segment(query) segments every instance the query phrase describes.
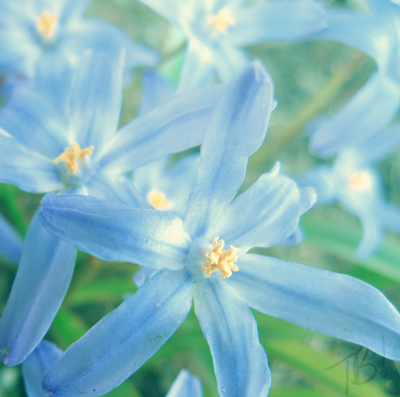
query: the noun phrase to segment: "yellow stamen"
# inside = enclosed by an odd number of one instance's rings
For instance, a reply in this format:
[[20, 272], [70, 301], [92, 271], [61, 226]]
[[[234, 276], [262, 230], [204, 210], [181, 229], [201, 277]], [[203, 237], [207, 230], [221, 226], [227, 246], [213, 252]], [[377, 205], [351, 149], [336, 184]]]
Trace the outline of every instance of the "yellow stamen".
[[216, 30], [222, 34], [226, 35], [226, 33], [228, 26], [232, 26], [235, 22], [227, 8], [223, 8], [225, 9], [220, 10], [218, 14], [214, 16], [209, 17], [208, 21]]
[[91, 146], [82, 150], [77, 143], [71, 143], [71, 151], [68, 147], [60, 156], [53, 160], [54, 163], [65, 162], [68, 169], [71, 173], [76, 174], [78, 166], [77, 160], [82, 159], [87, 155], [92, 155], [93, 153], [94, 146]]
[[155, 209], [160, 210], [170, 210], [172, 207], [172, 202], [168, 201], [165, 194], [161, 192], [155, 191], [150, 191], [152, 192], [148, 193], [147, 198], [148, 201]]
[[237, 259], [236, 255], [239, 249], [230, 245], [230, 249], [223, 252], [223, 250], [225, 243], [223, 240], [218, 241], [219, 237], [215, 237], [212, 244], [213, 252], [207, 252], [206, 256], [209, 262], [202, 267], [202, 271], [205, 273], [205, 277], [208, 278], [216, 271], [220, 271], [222, 279], [229, 278], [232, 274], [232, 270], [236, 273], [239, 269], [234, 263]]
[[373, 181], [370, 173], [366, 171], [359, 171], [351, 176], [348, 181], [349, 184], [355, 189], [361, 191], [367, 191], [372, 189], [373, 185]]
[[54, 34], [57, 23], [57, 16], [48, 12], [49, 11], [43, 11], [42, 15], [39, 17], [37, 25], [37, 29], [38, 33], [42, 35], [43, 37], [47, 39], [51, 38]]

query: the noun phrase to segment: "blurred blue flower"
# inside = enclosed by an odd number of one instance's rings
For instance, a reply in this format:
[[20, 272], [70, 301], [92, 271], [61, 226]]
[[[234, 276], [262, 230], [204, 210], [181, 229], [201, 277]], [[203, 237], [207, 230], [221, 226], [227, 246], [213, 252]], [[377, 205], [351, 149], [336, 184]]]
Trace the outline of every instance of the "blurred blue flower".
[[[109, 54], [92, 54], [88, 52], [75, 77], [66, 63], [58, 56], [46, 56], [38, 66], [35, 90], [28, 89], [18, 90], [11, 100], [0, 112], [0, 172], [0, 181], [15, 184], [21, 189], [33, 193], [60, 191], [64, 193], [86, 194], [118, 201], [145, 208], [152, 208], [145, 198], [135, 189], [131, 180], [125, 174], [159, 158], [200, 144], [214, 106], [225, 87], [212, 87], [176, 96], [167, 103], [144, 116], [133, 120], [117, 131], [121, 109], [123, 76], [123, 57], [110, 58]], [[73, 271], [76, 254], [76, 249], [43, 230], [36, 215], [29, 228], [21, 261], [8, 302], [0, 320], [0, 357], [8, 365], [14, 365], [23, 361], [45, 335], [66, 293]]]
[[[310, 188], [300, 189], [291, 179], [279, 174], [279, 165], [259, 178], [248, 190], [235, 197], [245, 177], [248, 158], [262, 143], [274, 103], [272, 99], [272, 84], [261, 68], [246, 71], [224, 94], [223, 99], [216, 107], [202, 144], [197, 183], [190, 197], [184, 220], [168, 212], [129, 208], [123, 205], [89, 197], [46, 195], [42, 202], [41, 220], [47, 229], [80, 249], [105, 259], [129, 261], [159, 271], [130, 298], [99, 322], [71, 347], [48, 371], [43, 384], [50, 396], [79, 396], [78, 391], [99, 396], [114, 388], [144, 364], [176, 330], [186, 317], [194, 301], [195, 311], [211, 350], [220, 396], [262, 397], [267, 396], [271, 380], [266, 355], [259, 341], [256, 322], [249, 307], [267, 314], [279, 317], [309, 329], [363, 345], [376, 352], [392, 359], [400, 358], [400, 315], [383, 294], [370, 285], [351, 277], [269, 257], [247, 253], [254, 247], [269, 247], [286, 239], [295, 231], [300, 217], [315, 202], [315, 192]], [[225, 241], [232, 246], [224, 250]]]
[[43, 340], [27, 358], [23, 363], [22, 368], [23, 379], [27, 396], [28, 397], [46, 397], [42, 386], [42, 381], [46, 370], [51, 365], [64, 353], [55, 345], [47, 341]]
[[22, 238], [10, 223], [0, 214], [0, 257], [4, 259], [13, 263], [18, 263], [21, 257], [22, 251]]
[[2, 0], [0, 7], [0, 73], [7, 75], [33, 78], [36, 63], [44, 53], [54, 52], [63, 54], [71, 64], [76, 65], [86, 50], [109, 52], [117, 52], [123, 49], [126, 51], [126, 71], [128, 77], [132, 67], [140, 65], [153, 65], [159, 60], [155, 52], [141, 45], [135, 44], [119, 29], [107, 23], [100, 21], [83, 19], [83, 15], [92, 0], [27, 0], [23, 1], [9, 0]]
[[326, 26], [324, 8], [316, 3], [307, 0], [291, 1], [266, 1], [248, 5], [246, 0], [167, 0], [163, 1], [155, 0], [139, 0], [167, 19], [181, 31], [187, 41], [186, 54], [179, 87], [181, 91], [202, 86], [213, 84], [217, 75], [224, 82], [229, 82], [248, 63], [248, 59], [241, 47], [268, 41], [281, 41], [293, 40], [319, 30]]
[[374, 168], [374, 164], [400, 147], [400, 125], [395, 125], [358, 143], [355, 147], [347, 147], [339, 152], [337, 159], [333, 165], [324, 165], [316, 167], [308, 172], [298, 180], [302, 186], [311, 186], [316, 190], [318, 203], [327, 204], [338, 201], [347, 209], [360, 219], [363, 229], [363, 237], [356, 254], [361, 258], [367, 258], [379, 245], [382, 238], [383, 229], [388, 229], [400, 232], [400, 210], [384, 200], [383, 188], [381, 178]]
[[365, 0], [369, 7], [369, 11], [363, 12], [341, 11], [332, 11], [327, 14], [328, 28], [317, 33], [314, 37], [338, 41], [361, 50], [375, 61], [377, 65], [377, 69], [365, 85], [344, 107], [339, 113], [320, 122], [317, 129], [311, 140], [311, 149], [316, 156], [325, 157], [333, 156], [349, 145], [354, 146], [359, 142], [367, 137], [377, 133], [389, 123], [399, 109], [400, 101], [400, 6], [388, 0]]

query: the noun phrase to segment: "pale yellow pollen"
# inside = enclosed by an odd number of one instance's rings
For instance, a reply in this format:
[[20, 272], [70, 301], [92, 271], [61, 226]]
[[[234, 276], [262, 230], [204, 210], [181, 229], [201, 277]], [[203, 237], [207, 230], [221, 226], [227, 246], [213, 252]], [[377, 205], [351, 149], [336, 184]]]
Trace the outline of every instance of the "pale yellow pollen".
[[365, 171], [359, 171], [352, 175], [348, 180], [348, 182], [352, 188], [353, 188], [360, 191], [367, 191], [372, 189], [373, 185], [373, 181], [371, 176], [369, 172]]
[[168, 201], [165, 194], [161, 192], [157, 191], [150, 191], [152, 192], [148, 193], [147, 198], [148, 202], [156, 209], [159, 210], [170, 210], [172, 207], [172, 202]]
[[239, 250], [240, 249], [232, 246], [231, 245], [229, 250], [223, 251], [225, 244], [223, 240], [218, 241], [219, 237], [215, 237], [212, 244], [213, 250], [211, 253], [207, 251], [206, 256], [209, 262], [202, 267], [202, 271], [205, 273], [205, 277], [208, 278], [216, 271], [220, 271], [222, 279], [229, 278], [232, 274], [232, 270], [236, 273], [239, 269], [234, 263], [237, 259], [236, 255]]
[[39, 17], [37, 25], [37, 29], [38, 33], [42, 35], [44, 38], [49, 39], [53, 36], [56, 28], [57, 22], [57, 16], [48, 12], [49, 11], [43, 11], [42, 15]]
[[232, 16], [227, 8], [223, 8], [225, 9], [220, 10], [218, 14], [214, 16], [209, 17], [208, 21], [216, 30], [222, 34], [226, 35], [226, 33], [228, 26], [232, 26], [235, 22]]
[[84, 149], [80, 148], [79, 144], [72, 142], [70, 151], [67, 147], [62, 154], [52, 161], [55, 163], [65, 162], [68, 169], [71, 173], [76, 174], [78, 166], [77, 160], [82, 159], [87, 155], [92, 155], [93, 153], [94, 145]]

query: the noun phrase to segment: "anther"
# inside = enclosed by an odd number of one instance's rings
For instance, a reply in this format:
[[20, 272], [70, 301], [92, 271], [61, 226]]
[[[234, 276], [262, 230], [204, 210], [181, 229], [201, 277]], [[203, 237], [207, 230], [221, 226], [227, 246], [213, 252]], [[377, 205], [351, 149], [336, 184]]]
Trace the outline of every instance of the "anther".
[[49, 11], [43, 11], [42, 15], [39, 17], [37, 25], [37, 29], [38, 33], [44, 37], [44, 38], [49, 39], [53, 36], [56, 28], [57, 22], [57, 16], [48, 12]]
[[202, 271], [205, 273], [205, 277], [208, 278], [216, 271], [220, 271], [222, 279], [228, 278], [232, 275], [232, 271], [236, 272], [240, 269], [233, 263], [238, 259], [236, 255], [239, 249], [230, 245], [230, 249], [223, 251], [225, 244], [223, 240], [218, 241], [219, 237], [215, 237], [212, 244], [213, 250], [211, 253], [207, 251], [206, 256], [209, 262], [202, 267]]
[[83, 159], [87, 155], [92, 155], [93, 153], [94, 145], [84, 149], [80, 148], [79, 144], [72, 142], [70, 151], [67, 147], [62, 154], [52, 161], [55, 163], [65, 162], [68, 170], [72, 173], [76, 174], [78, 167], [78, 162], [77, 164], [78, 159]]
[[223, 8], [225, 9], [220, 10], [218, 14], [214, 16], [209, 17], [208, 21], [216, 30], [222, 34], [226, 35], [226, 33], [228, 26], [232, 26], [235, 22], [227, 8]]
[[172, 207], [172, 202], [168, 201], [165, 194], [161, 192], [157, 191], [152, 191], [147, 195], [147, 199], [150, 205], [152, 205], [155, 209], [160, 210], [170, 210]]
[[348, 180], [348, 182], [352, 188], [353, 188], [360, 191], [367, 191], [371, 190], [373, 186], [373, 182], [372, 177], [370, 173], [366, 171], [359, 171], [352, 175]]

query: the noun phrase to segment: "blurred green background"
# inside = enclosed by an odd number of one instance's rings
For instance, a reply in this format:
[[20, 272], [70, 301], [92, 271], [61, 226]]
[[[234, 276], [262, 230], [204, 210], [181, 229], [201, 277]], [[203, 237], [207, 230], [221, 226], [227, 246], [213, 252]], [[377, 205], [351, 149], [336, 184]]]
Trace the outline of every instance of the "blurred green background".
[[[303, 42], [287, 44], [266, 44], [248, 48], [248, 53], [254, 58], [261, 59], [273, 77], [278, 108], [274, 111], [268, 134], [263, 146], [250, 160], [247, 178], [243, 188], [247, 187], [278, 160], [282, 161], [284, 173], [294, 176], [317, 164], [318, 160], [308, 155], [307, 123], [319, 114], [336, 111], [359, 89], [375, 69], [374, 62], [355, 50], [332, 42]], [[399, 363], [384, 359], [355, 345], [308, 331], [281, 320], [255, 313], [259, 326], [260, 338], [269, 358], [273, 377], [270, 397], [329, 397], [354, 396], [361, 397], [400, 396]], [[302, 223], [305, 233], [305, 243], [300, 247], [281, 247], [258, 251], [269, 255], [355, 276], [381, 289], [396, 306], [400, 309], [400, 237], [387, 232], [383, 245], [374, 256], [362, 263], [355, 258], [355, 249], [361, 237], [361, 228], [358, 220], [338, 206], [315, 208], [303, 217]], [[124, 298], [136, 291], [131, 277], [139, 268], [129, 263], [107, 263], [80, 252], [72, 284], [66, 299], [49, 332], [47, 338], [65, 349], [102, 317], [120, 304]], [[202, 380], [206, 397], [218, 397], [210, 353], [193, 311], [177, 332], [154, 357], [117, 389], [106, 395], [116, 397], [163, 397], [181, 369], [186, 368]], [[163, 60], [159, 69], [176, 84], [182, 61], [182, 38], [172, 26], [149, 9], [134, 0], [94, 0], [87, 16], [106, 20], [121, 27], [134, 39], [160, 50]], [[13, 186], [1, 184], [0, 189], [0, 210], [23, 235], [42, 197], [24, 193]], [[379, 164], [388, 199], [400, 206], [400, 150]], [[0, 363], [0, 397], [25, 397], [20, 367], [8, 368]], [[136, 116], [141, 93], [141, 75], [143, 71], [137, 70], [131, 85], [125, 89], [121, 125]], [[4, 308], [16, 271], [16, 266], [0, 261], [0, 313]], [[356, 3], [337, 2], [331, 5], [354, 7]]]

